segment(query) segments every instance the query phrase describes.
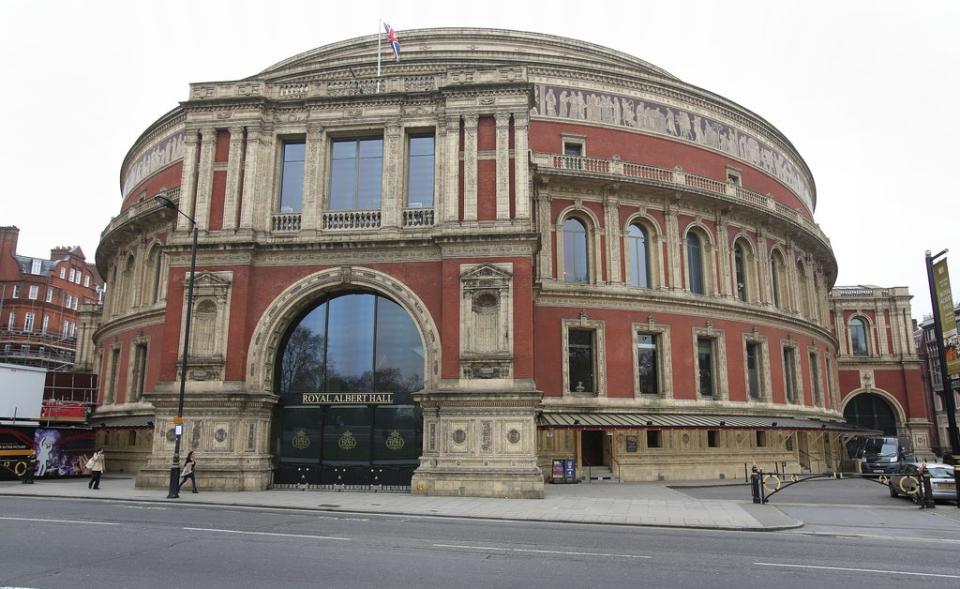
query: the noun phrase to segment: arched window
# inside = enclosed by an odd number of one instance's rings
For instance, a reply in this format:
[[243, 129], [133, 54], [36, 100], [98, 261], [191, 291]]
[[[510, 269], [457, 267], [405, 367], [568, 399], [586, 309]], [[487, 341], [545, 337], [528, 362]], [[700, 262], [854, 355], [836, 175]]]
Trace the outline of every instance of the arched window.
[[783, 294], [781, 288], [781, 282], [784, 272], [784, 266], [783, 259], [779, 252], [775, 251], [771, 254], [770, 266], [771, 278], [771, 292], [773, 305], [781, 309], [783, 301]]
[[851, 348], [852, 354], [856, 356], [865, 356], [869, 354], [868, 345], [866, 323], [861, 317], [855, 317], [850, 320], [849, 325]]
[[589, 283], [588, 240], [587, 228], [581, 220], [572, 217], [565, 220], [563, 224], [563, 278], [565, 282], [574, 283]]
[[687, 235], [687, 255], [689, 283], [688, 284], [690, 291], [697, 294], [705, 294], [702, 247], [701, 239], [691, 230]]
[[799, 296], [799, 306], [798, 310], [802, 316], [807, 317], [810, 315], [809, 297], [807, 276], [804, 265], [801, 261], [797, 260], [797, 277]]
[[648, 235], [646, 229], [636, 223], [629, 226], [627, 237], [627, 244], [630, 284], [635, 287], [648, 288], [651, 286], [648, 247]]
[[147, 267], [149, 272], [149, 299], [150, 303], [157, 303], [160, 297], [160, 283], [162, 262], [162, 258], [159, 246], [155, 246], [151, 251], [148, 257]]
[[734, 246], [735, 286], [737, 298], [742, 301], [748, 302], [748, 283], [746, 255], [743, 247], [739, 239]]

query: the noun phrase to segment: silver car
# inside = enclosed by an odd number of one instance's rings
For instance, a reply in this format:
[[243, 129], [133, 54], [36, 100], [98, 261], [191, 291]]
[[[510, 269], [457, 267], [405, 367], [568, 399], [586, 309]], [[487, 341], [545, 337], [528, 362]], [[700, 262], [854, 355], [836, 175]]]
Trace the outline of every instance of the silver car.
[[956, 483], [954, 477], [954, 466], [938, 463], [923, 463], [909, 462], [900, 464], [898, 471], [890, 477], [889, 486], [890, 496], [895, 497], [905, 495], [918, 498], [917, 488], [920, 480], [920, 469], [923, 468], [930, 472], [934, 500], [956, 500]]

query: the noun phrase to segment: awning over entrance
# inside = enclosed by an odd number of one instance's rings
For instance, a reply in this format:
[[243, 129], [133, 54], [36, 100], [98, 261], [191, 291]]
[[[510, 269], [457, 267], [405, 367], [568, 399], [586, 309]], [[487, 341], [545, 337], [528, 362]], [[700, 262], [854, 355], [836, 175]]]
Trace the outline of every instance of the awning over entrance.
[[559, 413], [544, 413], [538, 415], [538, 427], [543, 428], [595, 429], [741, 429], [764, 430], [805, 430], [826, 431], [868, 435], [880, 433], [869, 429], [839, 421], [776, 416], [761, 416], [678, 414], [619, 413], [608, 412]]
[[90, 420], [90, 425], [95, 428], [141, 428], [154, 427], [153, 416], [149, 415], [144, 415], [140, 416], [121, 416], [105, 417], [99, 418], [95, 416]]

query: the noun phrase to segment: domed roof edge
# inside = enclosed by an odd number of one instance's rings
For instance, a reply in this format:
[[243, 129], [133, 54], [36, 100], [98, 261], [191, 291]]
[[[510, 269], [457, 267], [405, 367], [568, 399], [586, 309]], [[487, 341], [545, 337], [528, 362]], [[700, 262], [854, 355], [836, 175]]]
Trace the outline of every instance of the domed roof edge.
[[[402, 44], [420, 43], [434, 39], [455, 39], [463, 41], [465, 51], [470, 41], [495, 40], [499, 39], [513, 42], [528, 41], [532, 44], [553, 45], [559, 48], [575, 49], [580, 51], [589, 50], [596, 57], [602, 56], [611, 60], [611, 65], [621, 65], [625, 62], [631, 63], [649, 75], [676, 80], [677, 78], [665, 70], [632, 55], [593, 43], [567, 37], [506, 29], [482, 28], [423, 28], [398, 31]], [[253, 79], [267, 76], [271, 77], [297, 65], [319, 56], [334, 54], [339, 50], [376, 43], [378, 35], [367, 35], [336, 42], [306, 51], [283, 60], [248, 78]]]

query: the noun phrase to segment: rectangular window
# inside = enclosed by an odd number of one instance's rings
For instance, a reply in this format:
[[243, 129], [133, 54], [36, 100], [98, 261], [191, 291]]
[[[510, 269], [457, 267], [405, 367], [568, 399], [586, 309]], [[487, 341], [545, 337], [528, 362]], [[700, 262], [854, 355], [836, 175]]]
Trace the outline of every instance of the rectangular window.
[[570, 329], [568, 333], [568, 360], [570, 393], [595, 393], [594, 378], [595, 363], [594, 354], [594, 330]]
[[11, 297], [15, 299], [19, 298], [19, 285], [15, 284], [13, 287], [12, 293]]
[[113, 404], [116, 399], [116, 389], [118, 381], [119, 372], [120, 348], [118, 347], [111, 350], [110, 357], [109, 379], [107, 382], [107, 387], [105, 393], [104, 404]]
[[41, 273], [42, 261], [37, 259], [33, 259], [31, 267], [31, 274], [35, 275], [39, 275]]
[[42, 323], [41, 333], [44, 335], [47, 333], [49, 324], [49, 317], [48, 315], [44, 315]]
[[24, 331], [28, 332], [32, 332], [34, 327], [35, 314], [31, 312], [25, 313], [24, 326]]
[[408, 142], [407, 191], [407, 206], [411, 208], [432, 208], [434, 196], [435, 146], [435, 137], [431, 135], [410, 135]]
[[60, 269], [59, 275], [60, 279], [65, 279], [66, 275], [66, 267], [64, 266], [63, 265]]
[[795, 349], [791, 347], [785, 347], [783, 350], [784, 376], [785, 380], [785, 393], [787, 401], [791, 403], [798, 403], [797, 397], [798, 389], [796, 377], [796, 371], [795, 362], [796, 356]]
[[746, 347], [747, 381], [749, 398], [753, 400], [759, 400], [761, 397], [761, 346], [759, 342], [747, 342]]
[[35, 285], [29, 285], [28, 298], [31, 300], [37, 300], [39, 296], [39, 287]]
[[637, 355], [639, 382], [638, 382], [640, 394], [654, 395], [658, 395], [660, 391], [658, 373], [657, 336], [653, 334], [649, 334], [637, 333]]
[[814, 404], [819, 406], [823, 405], [818, 359], [817, 354], [811, 352], [809, 355], [810, 364], [811, 384], [813, 394]]
[[15, 312], [10, 312], [8, 316], [8, 320], [7, 329], [12, 332], [15, 328], [16, 316]]
[[128, 446], [132, 447], [136, 446], [137, 436], [137, 431], [135, 430], [130, 430], [128, 434]]
[[46, 297], [45, 299], [47, 303], [51, 303], [53, 299], [54, 289], [48, 287], [46, 291]]
[[69, 335], [69, 328], [70, 322], [68, 321], [63, 321], [62, 326], [62, 337], [66, 339]]
[[564, 155], [568, 156], [577, 157], [583, 157], [583, 144], [574, 142], [567, 142], [565, 141], [563, 146], [564, 150]]
[[647, 430], [647, 448], [661, 448], [662, 444], [661, 431], [659, 430]]
[[707, 430], [707, 443], [708, 447], [715, 448], [719, 446], [719, 430]]
[[713, 397], [715, 393], [714, 364], [714, 340], [710, 338], [705, 338], [701, 337], [697, 339], [697, 351], [700, 395]]
[[755, 432], [756, 434], [756, 447], [766, 447], [766, 432], [759, 430]]
[[282, 163], [280, 187], [279, 209], [281, 213], [302, 212], [305, 153], [305, 143], [301, 141], [282, 142]]
[[74, 282], [76, 274], [76, 273], [75, 269], [71, 268], [70, 267], [69, 274], [69, 280], [70, 282]]
[[26, 344], [22, 344], [20, 347], [21, 354], [25, 355], [29, 355], [30, 351], [30, 346]]
[[90, 284], [90, 276], [91, 275], [87, 274], [84, 277], [83, 286], [87, 288], [89, 288]]
[[332, 141], [330, 181], [330, 198], [329, 209], [334, 210], [380, 210], [383, 155], [383, 138], [367, 138], [365, 139], [337, 139]]

